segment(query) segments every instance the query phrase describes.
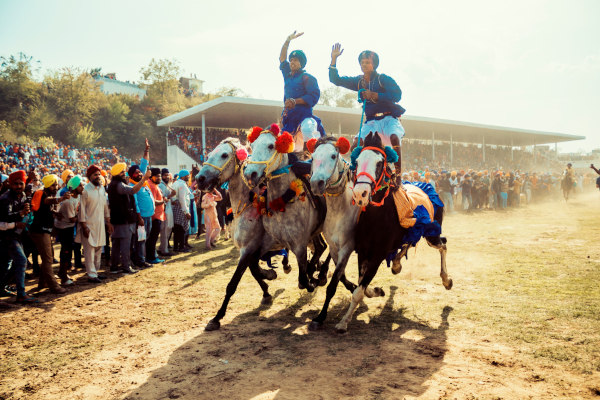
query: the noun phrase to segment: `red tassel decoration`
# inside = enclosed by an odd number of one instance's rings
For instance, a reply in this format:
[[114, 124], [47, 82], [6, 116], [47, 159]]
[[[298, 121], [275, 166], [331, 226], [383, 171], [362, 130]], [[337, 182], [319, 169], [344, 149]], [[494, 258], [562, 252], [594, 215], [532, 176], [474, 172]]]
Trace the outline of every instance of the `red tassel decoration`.
[[339, 137], [336, 143], [336, 146], [341, 154], [346, 154], [350, 149], [350, 143], [348, 139], [344, 137]]
[[250, 143], [253, 143], [258, 137], [262, 131], [262, 128], [257, 126], [254, 126], [252, 129], [250, 134], [248, 134], [247, 138]]
[[294, 142], [293, 138], [291, 134], [287, 132], [283, 132], [281, 135], [277, 136], [276, 142], [275, 143], [276, 151], [279, 153], [289, 153], [293, 151], [294, 149]]
[[306, 142], [306, 144], [307, 148], [310, 153], [314, 153], [317, 140], [316, 138], [312, 138]]

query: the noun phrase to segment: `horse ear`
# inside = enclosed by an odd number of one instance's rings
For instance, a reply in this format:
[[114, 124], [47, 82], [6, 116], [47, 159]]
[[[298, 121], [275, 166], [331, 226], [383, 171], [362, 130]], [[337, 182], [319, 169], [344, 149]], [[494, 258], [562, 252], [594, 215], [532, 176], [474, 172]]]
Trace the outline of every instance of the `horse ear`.
[[278, 124], [276, 123], [271, 124], [269, 131], [270, 130], [276, 137], [280, 132], [280, 128]]
[[294, 148], [294, 142], [293, 138], [291, 134], [287, 132], [283, 132], [281, 135], [277, 136], [275, 143], [275, 148], [278, 153], [289, 153], [293, 152]]
[[306, 142], [306, 144], [307, 148], [310, 153], [314, 153], [316, 145], [317, 140], [316, 138], [312, 138]]
[[350, 143], [347, 138], [343, 137], [339, 137], [337, 141], [335, 146], [337, 147], [341, 155], [342, 154], [346, 154], [350, 149]]
[[262, 128], [257, 126], [254, 126], [251, 131], [249, 135], [248, 133], [247, 140], [251, 143], [253, 143], [258, 137], [262, 131]]

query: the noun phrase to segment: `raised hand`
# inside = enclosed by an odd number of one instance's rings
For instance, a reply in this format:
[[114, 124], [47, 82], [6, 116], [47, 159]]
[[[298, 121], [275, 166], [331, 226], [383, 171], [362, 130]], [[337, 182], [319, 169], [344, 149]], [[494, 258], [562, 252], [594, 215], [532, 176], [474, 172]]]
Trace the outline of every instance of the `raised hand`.
[[335, 43], [332, 47], [331, 57], [334, 61], [340, 56], [341, 56], [344, 50], [342, 48], [340, 43]]
[[295, 31], [287, 37], [287, 41], [290, 41], [303, 35], [304, 33], [305, 32], [296, 33], [296, 31]]

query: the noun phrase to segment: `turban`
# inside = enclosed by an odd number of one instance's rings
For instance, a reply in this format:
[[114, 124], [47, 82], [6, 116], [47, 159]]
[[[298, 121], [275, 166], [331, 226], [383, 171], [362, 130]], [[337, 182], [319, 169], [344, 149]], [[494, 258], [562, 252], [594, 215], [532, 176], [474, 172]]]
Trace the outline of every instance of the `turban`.
[[127, 174], [131, 177], [137, 170], [141, 170], [140, 169], [138, 165], [132, 165], [128, 170]]
[[159, 168], [152, 168], [150, 169], [151, 171], [151, 176], [154, 176], [161, 175], [161, 169]]
[[169, 169], [167, 168], [163, 168], [161, 172], [161, 174], [169, 173]]
[[183, 170], [180, 170], [179, 174], [178, 174], [180, 178], [188, 177], [187, 176], [191, 173], [187, 170], [185, 169], [181, 169]]
[[359, 54], [358, 58], [359, 64], [363, 58], [370, 58], [372, 57], [373, 68], [376, 70], [379, 64], [379, 59], [378, 54], [374, 52], [369, 50], [365, 50]]
[[10, 174], [8, 180], [9, 180], [9, 184], [13, 184], [18, 180], [20, 180], [24, 182], [25, 184], [26, 178], [27, 180], [25, 171], [21, 170], [19, 170]]
[[42, 182], [44, 186], [44, 188], [48, 188], [53, 185], [53, 184], [58, 182], [59, 177], [57, 175], [53, 174], [48, 174], [50, 175], [47, 175], [42, 178]]
[[87, 175], [88, 179], [94, 174], [101, 171], [100, 167], [95, 164], [93, 164], [89, 166], [86, 172], [86, 177]]
[[2, 183], [9, 179], [8, 175], [2, 174], [1, 174], [1, 178], [0, 180]]
[[70, 174], [74, 174], [72, 170], [68, 169], [62, 172], [64, 173], [61, 174], [61, 178], [64, 183], [67, 183], [67, 179]]
[[70, 190], [74, 190], [80, 186], [81, 182], [81, 176], [77, 175], [74, 176], [74, 177], [70, 179], [67, 185]]
[[101, 175], [104, 177], [106, 177], [107, 173], [103, 168], [101, 171]]
[[118, 163], [114, 165], [111, 170], [111, 175], [114, 176], [118, 175], [126, 169], [126, 164], [124, 163]]
[[306, 64], [307, 60], [305, 53], [301, 50], [294, 50], [289, 54], [289, 58], [287, 59], [291, 60], [293, 58], [297, 58], [299, 61], [302, 69], [303, 68], [304, 68]]

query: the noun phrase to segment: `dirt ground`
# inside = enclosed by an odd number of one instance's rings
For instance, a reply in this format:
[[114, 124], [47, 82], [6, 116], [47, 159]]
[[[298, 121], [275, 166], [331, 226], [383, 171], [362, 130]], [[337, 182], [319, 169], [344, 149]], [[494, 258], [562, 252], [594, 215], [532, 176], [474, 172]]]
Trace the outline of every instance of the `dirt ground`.
[[[272, 306], [260, 306], [261, 292], [249, 273], [245, 274], [219, 331], [205, 332], [204, 327], [217, 311], [237, 261], [237, 251], [229, 241], [220, 241], [216, 250], [206, 253], [200, 241], [192, 241], [195, 252], [178, 256], [163, 264], [130, 276], [110, 276], [105, 285], [88, 284], [82, 274], [67, 295], [39, 294], [40, 306], [18, 306], [5, 297], [0, 304], [0, 399], [369, 399], [505, 399], [600, 398], [600, 289], [596, 279], [600, 270], [600, 245], [596, 242], [600, 232], [600, 194], [596, 191], [571, 200], [542, 203], [503, 212], [488, 211], [446, 215], [443, 230], [448, 239], [448, 270], [455, 283], [453, 289], [446, 292], [439, 277], [439, 253], [422, 243], [409, 256], [400, 275], [395, 276], [383, 265], [372, 285], [384, 288], [386, 297], [366, 299], [357, 311], [346, 335], [335, 334], [334, 326], [348, 307], [350, 295], [341, 284], [333, 301], [325, 327], [319, 332], [309, 332], [306, 325], [316, 316], [324, 300], [324, 287], [310, 294], [297, 288], [296, 265], [292, 257], [293, 272], [286, 276], [279, 267], [277, 279], [268, 283], [274, 299]], [[347, 269], [350, 280], [357, 281], [356, 256], [352, 257]]]

